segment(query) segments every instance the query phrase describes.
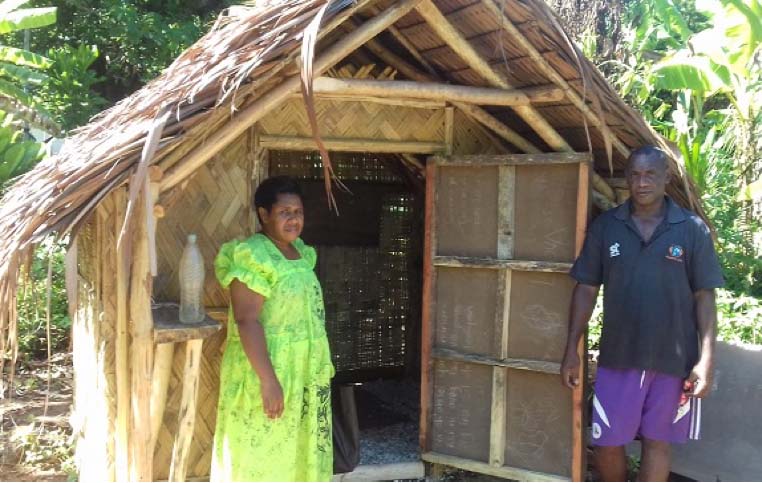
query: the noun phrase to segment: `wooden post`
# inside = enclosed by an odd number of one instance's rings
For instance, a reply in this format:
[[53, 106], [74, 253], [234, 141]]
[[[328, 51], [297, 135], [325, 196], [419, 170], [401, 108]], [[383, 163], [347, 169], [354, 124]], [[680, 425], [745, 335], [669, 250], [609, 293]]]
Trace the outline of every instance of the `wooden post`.
[[166, 403], [168, 386], [171, 374], [174, 354], [174, 343], [161, 343], [156, 345], [155, 354], [153, 375], [152, 379], [150, 413], [151, 413], [151, 431], [150, 454], [154, 454], [159, 432], [163, 422]]
[[[280, 104], [292, 93], [300, 89], [300, 76], [291, 76], [266, 93], [261, 94], [259, 98], [242, 110], [222, 129], [211, 135], [208, 140], [189, 153], [181, 164], [173, 169], [162, 181], [162, 190], [166, 190], [178, 184], [225, 146], [237, 138], [248, 128]], [[359, 28], [332, 45], [314, 62], [313, 69], [316, 76], [328, 69], [412, 10], [421, 0], [404, 0], [393, 5], [380, 14], [367, 21]]]
[[195, 339], [185, 342], [185, 361], [180, 411], [178, 418], [178, 429], [173, 448], [169, 477], [169, 481], [185, 481], [190, 444], [192, 440], [195, 426], [196, 403], [198, 388], [203, 339]]
[[454, 108], [450, 106], [445, 108], [444, 134], [445, 150], [445, 155], [452, 155], [454, 147]]
[[436, 206], [435, 202], [437, 178], [436, 165], [432, 162], [427, 162], [426, 169], [425, 216], [423, 279], [421, 350], [421, 400], [420, 423], [420, 446], [422, 453], [430, 451], [431, 445], [430, 437], [432, 420], [433, 374], [432, 348], [434, 335], [435, 299], [434, 289], [436, 276], [433, 259], [436, 254]]
[[150, 451], [151, 434], [150, 413], [151, 389], [151, 380], [153, 373], [153, 324], [151, 311], [152, 281], [150, 262], [148, 228], [146, 209], [147, 204], [142, 197], [150, 195], [147, 185], [141, 192], [136, 202], [133, 254], [129, 302], [129, 313], [132, 344], [130, 352], [131, 356], [131, 412], [129, 436], [130, 454], [130, 481], [153, 481], [152, 461], [153, 457]]
[[[129, 267], [125, 252], [126, 248], [122, 246], [117, 249], [116, 280], [116, 302], [117, 306], [115, 342], [115, 357], [117, 392], [117, 410], [115, 452], [116, 468], [116, 480], [122, 482], [130, 479], [129, 462], [129, 448], [128, 435], [130, 423], [130, 390], [128, 312], [127, 308], [129, 280]], [[114, 233], [116, 238], [120, 232], [126, 213], [126, 193], [124, 188], [117, 188], [113, 194], [115, 202]]]
[[[580, 384], [572, 390], [573, 415], [572, 428], [572, 480], [577, 481], [584, 481], [586, 465], [585, 451], [584, 414], [584, 390], [586, 382], [586, 341], [587, 331], [577, 346], [577, 352], [581, 362], [578, 375]], [[584, 242], [589, 210], [589, 192], [590, 166], [588, 162], [582, 162], [579, 166], [579, 178], [576, 215], [575, 248], [575, 256], [578, 256], [582, 249]]]

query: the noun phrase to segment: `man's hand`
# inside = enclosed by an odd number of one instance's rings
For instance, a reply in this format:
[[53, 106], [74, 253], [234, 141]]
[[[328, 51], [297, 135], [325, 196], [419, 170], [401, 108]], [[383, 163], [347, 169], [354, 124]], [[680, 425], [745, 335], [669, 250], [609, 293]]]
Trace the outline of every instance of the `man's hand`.
[[264, 410], [267, 416], [271, 419], [276, 419], [281, 417], [284, 409], [284, 398], [282, 389], [280, 384], [276, 377], [274, 377], [270, 380], [262, 381], [261, 388]]
[[579, 356], [575, 350], [566, 350], [561, 366], [561, 374], [562, 384], [571, 389], [576, 388], [579, 384], [579, 378], [580, 360]]
[[708, 395], [712, 388], [713, 372], [713, 364], [700, 362], [694, 366], [694, 367], [684, 384], [684, 388], [690, 396], [702, 398]]

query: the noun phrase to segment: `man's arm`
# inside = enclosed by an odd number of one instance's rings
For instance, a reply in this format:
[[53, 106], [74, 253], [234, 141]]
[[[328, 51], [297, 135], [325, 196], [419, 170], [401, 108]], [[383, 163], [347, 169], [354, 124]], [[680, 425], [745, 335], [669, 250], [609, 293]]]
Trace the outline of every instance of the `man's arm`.
[[574, 289], [570, 309], [569, 324], [565, 354], [561, 366], [561, 374], [562, 384], [570, 388], [573, 388], [579, 385], [579, 377], [580, 359], [577, 350], [578, 345], [581, 338], [584, 334], [588, 325], [589, 320], [593, 312], [599, 290], [599, 285], [589, 285], [578, 283]]
[[702, 398], [706, 396], [711, 389], [713, 376], [714, 362], [714, 351], [716, 336], [717, 314], [714, 289], [705, 289], [694, 292], [694, 296], [700, 345], [700, 356], [699, 360], [692, 370], [689, 380], [693, 385], [692, 396]]

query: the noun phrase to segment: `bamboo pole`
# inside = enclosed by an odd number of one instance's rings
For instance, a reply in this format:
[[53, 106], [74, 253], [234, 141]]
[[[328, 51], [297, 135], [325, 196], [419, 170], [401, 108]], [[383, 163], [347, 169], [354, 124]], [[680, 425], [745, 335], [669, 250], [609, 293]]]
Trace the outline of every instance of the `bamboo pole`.
[[547, 61], [533, 44], [529, 42], [504, 12], [493, 0], [482, 0], [483, 4], [491, 11], [493, 18], [497, 19], [502, 29], [520, 46], [526, 51], [540, 71], [544, 74], [554, 83], [563, 89], [568, 99], [585, 115], [589, 122], [600, 130], [605, 138], [609, 138], [616, 149], [625, 157], [629, 156], [630, 150], [590, 108], [580, 97], [576, 90], [572, 88], [569, 84]]
[[131, 275], [129, 303], [129, 313], [132, 345], [130, 350], [131, 358], [131, 412], [129, 436], [130, 456], [129, 462], [130, 470], [130, 481], [153, 481], [152, 455], [150, 451], [151, 433], [150, 417], [151, 379], [153, 372], [153, 324], [151, 310], [152, 280], [149, 255], [149, 243], [145, 210], [147, 205], [140, 197], [151, 196], [144, 187], [136, 202], [134, 243], [133, 252], [133, 263]]
[[195, 426], [196, 404], [198, 389], [203, 339], [195, 339], [185, 342], [185, 362], [180, 410], [178, 418], [178, 432], [174, 442], [169, 477], [169, 481], [185, 481], [190, 444], [192, 440]]
[[[277, 106], [300, 87], [300, 76], [291, 76], [267, 93], [263, 93], [259, 98], [228, 122], [225, 128], [215, 133], [203, 144], [193, 149], [182, 163], [165, 176], [161, 184], [162, 190], [166, 190], [178, 184], [195, 171], [216, 153], [238, 137], [247, 129]], [[325, 71], [412, 10], [421, 0], [402, 0], [366, 22], [359, 28], [329, 47], [313, 64], [313, 70], [316, 76]]]
[[[443, 142], [423, 141], [400, 141], [369, 139], [337, 138], [322, 138], [323, 143], [328, 150], [333, 151], [353, 152], [362, 151], [382, 153], [407, 153], [420, 154], [445, 153], [446, 147]], [[313, 138], [305, 137], [277, 135], [269, 135], [261, 134], [259, 141], [261, 147], [269, 149], [290, 150], [310, 150], [315, 149], [315, 143]]]
[[556, 102], [563, 99], [564, 92], [554, 86], [538, 86], [522, 89], [500, 89], [446, 84], [431, 82], [388, 80], [350, 79], [341, 79], [326, 77], [315, 78], [314, 89], [316, 93], [343, 95], [350, 97], [361, 96], [369, 96], [399, 98], [422, 99], [440, 101], [458, 101], [471, 104], [505, 106], [518, 106], [529, 105], [533, 103]]
[[[129, 444], [128, 437], [130, 413], [130, 382], [128, 345], [129, 341], [128, 326], [128, 313], [127, 308], [129, 280], [129, 268], [126, 264], [125, 250], [126, 246], [117, 247], [116, 284], [117, 293], [116, 298], [117, 310], [116, 314], [115, 353], [115, 358], [117, 389], [117, 413], [115, 447], [116, 477], [117, 481], [128, 481], [130, 476], [129, 465]], [[116, 237], [120, 231], [126, 212], [126, 193], [124, 188], [118, 188], [114, 191], [115, 209], [114, 224], [113, 228]]]

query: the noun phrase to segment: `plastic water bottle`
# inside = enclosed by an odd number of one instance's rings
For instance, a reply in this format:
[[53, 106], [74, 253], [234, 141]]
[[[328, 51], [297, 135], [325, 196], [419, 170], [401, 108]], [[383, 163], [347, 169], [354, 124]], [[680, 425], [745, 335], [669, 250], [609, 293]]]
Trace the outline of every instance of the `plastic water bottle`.
[[189, 234], [187, 240], [180, 262], [180, 268], [179, 272], [180, 280], [180, 309], [179, 314], [180, 322], [187, 324], [197, 323], [202, 321], [205, 317], [204, 307], [202, 306], [205, 271], [203, 258], [196, 242], [197, 238], [195, 234]]

